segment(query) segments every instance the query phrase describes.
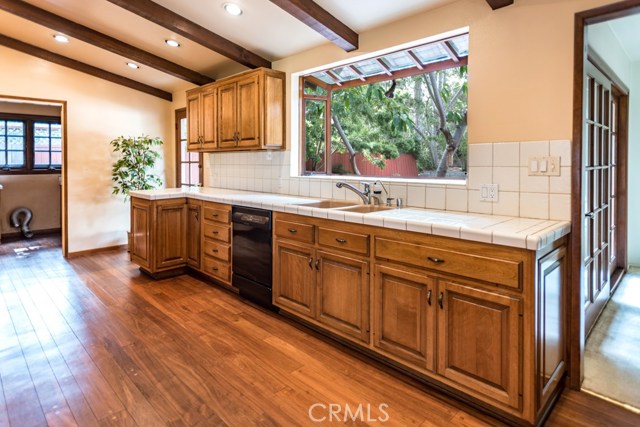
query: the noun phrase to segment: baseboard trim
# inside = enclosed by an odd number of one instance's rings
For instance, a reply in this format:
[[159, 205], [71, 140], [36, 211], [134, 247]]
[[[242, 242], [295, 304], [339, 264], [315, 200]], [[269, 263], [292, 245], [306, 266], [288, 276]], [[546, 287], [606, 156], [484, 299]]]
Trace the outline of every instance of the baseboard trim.
[[112, 251], [125, 251], [128, 247], [127, 243], [122, 245], [118, 245], [112, 246], [93, 249], [73, 252], [69, 252], [67, 255], [67, 259], [77, 258], [82, 256], [91, 255], [103, 252]]
[[[61, 228], [50, 228], [52, 229], [30, 230], [34, 233], [34, 237], [53, 234], [57, 234], [61, 233]], [[0, 239], [5, 240], [10, 240], [20, 238], [24, 238], [22, 232], [18, 231], [17, 232], [1, 233]]]

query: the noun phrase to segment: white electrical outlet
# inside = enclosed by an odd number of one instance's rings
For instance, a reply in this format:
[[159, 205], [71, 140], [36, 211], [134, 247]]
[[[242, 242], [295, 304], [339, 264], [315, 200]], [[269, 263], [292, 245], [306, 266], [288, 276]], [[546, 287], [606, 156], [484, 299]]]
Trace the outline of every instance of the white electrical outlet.
[[480, 189], [480, 201], [497, 202], [498, 200], [498, 196], [499, 192], [498, 188], [498, 184], [481, 184]]

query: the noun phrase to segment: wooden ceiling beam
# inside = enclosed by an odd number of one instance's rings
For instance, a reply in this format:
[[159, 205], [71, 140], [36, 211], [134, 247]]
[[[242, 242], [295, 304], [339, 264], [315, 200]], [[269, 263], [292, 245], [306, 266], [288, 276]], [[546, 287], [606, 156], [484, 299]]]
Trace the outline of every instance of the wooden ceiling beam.
[[508, 6], [514, 3], [514, 0], [487, 0], [487, 2], [492, 9], [493, 10]]
[[358, 49], [359, 45], [359, 38], [358, 34], [317, 4], [310, 0], [269, 0], [307, 25], [344, 50], [348, 52]]
[[64, 56], [0, 34], [0, 44], [10, 48], [53, 63], [78, 71], [142, 92], [155, 96], [168, 101], [172, 101], [172, 94], [162, 90], [130, 79], [104, 70]]
[[212, 82], [211, 78], [135, 47], [109, 36], [86, 27], [20, 0], [0, 0], [0, 9], [64, 34], [127, 58], [135, 62], [140, 63], [186, 81], [201, 85]]
[[124, 9], [180, 35], [247, 67], [252, 68], [264, 67], [271, 68], [271, 62], [219, 35], [150, 0], [106, 0]]

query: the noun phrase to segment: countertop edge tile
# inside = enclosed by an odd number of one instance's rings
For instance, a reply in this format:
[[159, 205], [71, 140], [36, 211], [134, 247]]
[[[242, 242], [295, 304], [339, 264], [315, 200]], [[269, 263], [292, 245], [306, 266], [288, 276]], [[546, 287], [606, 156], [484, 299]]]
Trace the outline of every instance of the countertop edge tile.
[[541, 220], [532, 218], [443, 211], [439, 210], [412, 208], [396, 209], [368, 214], [305, 206], [304, 203], [312, 203], [321, 200], [317, 197], [309, 197], [250, 191], [224, 189], [209, 187], [132, 191], [130, 196], [153, 201], [164, 199], [185, 198], [258, 208], [313, 217], [415, 232], [526, 249], [531, 250], [538, 250], [571, 232], [571, 223], [567, 221]]

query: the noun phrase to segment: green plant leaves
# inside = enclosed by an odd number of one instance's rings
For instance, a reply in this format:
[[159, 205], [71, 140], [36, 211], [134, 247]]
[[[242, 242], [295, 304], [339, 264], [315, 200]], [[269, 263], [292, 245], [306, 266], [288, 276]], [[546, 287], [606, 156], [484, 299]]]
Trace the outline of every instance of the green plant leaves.
[[120, 136], [110, 142], [114, 152], [118, 154], [119, 158], [112, 166], [112, 181], [114, 182], [112, 194], [118, 195], [122, 193], [125, 197], [125, 201], [129, 199], [129, 191], [154, 189], [162, 185], [162, 180], [157, 176], [149, 172], [161, 155], [152, 148], [160, 146], [164, 143], [160, 138], [152, 138], [146, 135], [142, 135], [139, 137], [128, 137]]

